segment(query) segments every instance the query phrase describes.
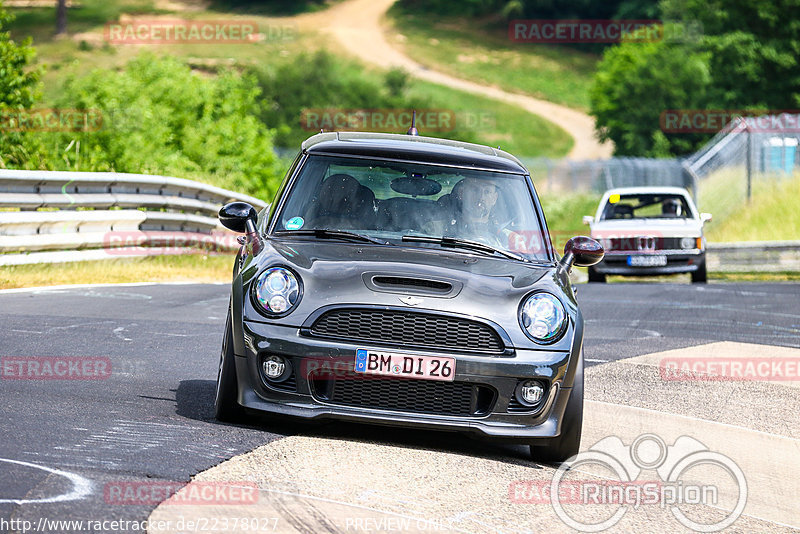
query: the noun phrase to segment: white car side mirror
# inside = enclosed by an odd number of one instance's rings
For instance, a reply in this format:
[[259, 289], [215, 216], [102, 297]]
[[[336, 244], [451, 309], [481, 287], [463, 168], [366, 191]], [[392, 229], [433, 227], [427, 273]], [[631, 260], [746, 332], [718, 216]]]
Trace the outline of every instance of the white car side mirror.
[[702, 223], [711, 222], [713, 218], [711, 213], [701, 213], [700, 216]]
[[585, 215], [584, 217], [583, 215], [582, 221], [584, 225], [589, 225], [593, 223], [594, 221], [594, 217], [589, 215]]

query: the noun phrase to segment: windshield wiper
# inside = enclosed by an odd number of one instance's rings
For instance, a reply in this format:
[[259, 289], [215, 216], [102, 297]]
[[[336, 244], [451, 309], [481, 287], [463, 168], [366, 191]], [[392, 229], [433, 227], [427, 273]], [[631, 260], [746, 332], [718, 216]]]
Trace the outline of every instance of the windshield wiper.
[[312, 236], [321, 239], [338, 239], [355, 241], [360, 242], [367, 242], [382, 245], [393, 245], [390, 242], [374, 238], [361, 234], [353, 232], [339, 230], [321, 229], [308, 229], [306, 230], [283, 230], [275, 231], [274, 234], [278, 236]]
[[412, 235], [406, 235], [402, 237], [402, 242], [417, 242], [438, 244], [443, 247], [461, 248], [469, 250], [491, 254], [499, 254], [507, 258], [519, 261], [528, 262], [528, 259], [518, 254], [493, 247], [484, 243], [445, 236], [441, 237], [422, 236]]

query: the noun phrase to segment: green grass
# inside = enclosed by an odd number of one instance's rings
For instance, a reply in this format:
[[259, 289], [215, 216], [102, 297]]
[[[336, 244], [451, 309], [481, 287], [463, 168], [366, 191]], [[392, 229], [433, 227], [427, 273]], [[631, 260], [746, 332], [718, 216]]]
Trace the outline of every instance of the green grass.
[[[564, 157], [572, 147], [574, 141], [564, 130], [537, 115], [531, 114], [511, 105], [497, 102], [491, 99], [458, 91], [438, 85], [418, 80], [410, 80], [408, 96], [425, 95], [432, 99], [436, 108], [455, 110], [457, 121], [485, 121], [490, 127], [476, 129], [476, 138], [479, 143], [500, 148], [519, 157], [544, 157], [557, 158]], [[447, 137], [447, 132], [432, 134], [440, 137]], [[421, 130], [422, 136], [427, 134]]]
[[752, 198], [749, 204], [746, 198], [746, 174], [741, 170], [713, 175], [702, 181], [700, 188], [700, 209], [714, 215], [714, 220], [705, 227], [708, 241], [716, 242], [787, 240], [800, 240], [800, 172], [791, 178], [783, 177], [754, 175], [752, 185]]
[[0, 267], [0, 289], [57, 285], [97, 283], [168, 282], [184, 281], [203, 282], [225, 282], [230, 281], [235, 252], [216, 255], [204, 255], [198, 254], [175, 256], [161, 256], [54, 264], [40, 264]]
[[389, 12], [394, 34], [393, 43], [404, 46], [407, 53], [421, 64], [455, 76], [496, 86], [508, 91], [527, 94], [578, 109], [585, 110], [589, 107], [589, 90], [599, 56], [567, 48], [536, 44], [516, 43], [509, 40], [505, 24], [498, 26], [496, 22], [467, 19], [443, 19], [419, 13], [405, 11], [397, 2]]
[[[160, 14], [166, 11], [156, 10], [153, 0], [80, 0], [79, 6], [68, 9], [68, 32], [72, 34], [81, 33], [97, 27], [103, 27], [106, 23], [118, 20], [121, 14]], [[16, 40], [31, 35], [36, 43], [41, 43], [55, 40], [55, 26], [56, 14], [55, 1], [52, 7], [20, 8], [7, 8], [16, 18], [10, 25], [11, 36]]]

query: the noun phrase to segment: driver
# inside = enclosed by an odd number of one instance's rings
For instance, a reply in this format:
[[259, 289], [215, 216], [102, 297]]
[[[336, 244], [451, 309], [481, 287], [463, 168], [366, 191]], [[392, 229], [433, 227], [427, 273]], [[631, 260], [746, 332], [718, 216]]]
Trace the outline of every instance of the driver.
[[455, 185], [453, 193], [457, 210], [456, 222], [461, 229], [470, 230], [477, 236], [496, 232], [497, 228], [492, 228], [493, 222], [490, 218], [491, 213], [497, 202], [499, 194], [496, 186], [492, 181], [475, 178], [466, 178]]
[[463, 239], [482, 242], [498, 248], [522, 252], [526, 251], [523, 237], [507, 228], [514, 221], [506, 221], [504, 225], [500, 219], [506, 214], [497, 212], [503, 207], [497, 203], [501, 193], [493, 180], [470, 177], [463, 179], [455, 185], [451, 193], [453, 216], [446, 234]]
[[682, 214], [682, 207], [680, 201], [674, 198], [663, 201], [662, 206], [662, 216], [667, 217], [680, 217]]

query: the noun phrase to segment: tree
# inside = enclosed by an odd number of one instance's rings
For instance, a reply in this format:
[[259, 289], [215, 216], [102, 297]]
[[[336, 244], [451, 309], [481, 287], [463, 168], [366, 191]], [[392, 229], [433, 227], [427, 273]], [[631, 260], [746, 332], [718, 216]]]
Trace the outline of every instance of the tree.
[[[615, 142], [617, 155], [658, 156], [680, 155], [696, 150], [710, 135], [666, 134], [660, 130], [659, 114], [668, 109], [748, 110], [785, 110], [800, 107], [800, 69], [796, 58], [800, 55], [800, 0], [774, 0], [770, 2], [753, 2], [749, 0], [664, 0], [661, 5], [663, 19], [701, 25], [703, 32], [697, 42], [622, 43], [607, 50], [598, 68], [591, 94], [591, 112], [596, 118], [600, 135]], [[678, 33], [667, 31], [666, 35]]]
[[6, 26], [13, 21], [13, 16], [5, 11], [0, 2], [0, 66], [0, 110], [9, 109], [26, 109], [32, 106], [37, 96], [37, 90], [40, 73], [38, 69], [30, 68], [35, 57], [35, 51], [31, 45], [32, 41], [28, 38], [18, 44], [11, 39], [9, 32], [5, 30]]
[[660, 114], [668, 109], [701, 109], [708, 106], [711, 86], [710, 65], [710, 53], [688, 44], [676, 45], [663, 41], [649, 43], [627, 42], [607, 49], [599, 65], [590, 94], [590, 111], [596, 118], [601, 139], [615, 142], [615, 155], [661, 157], [690, 152], [703, 140], [702, 136], [681, 134], [664, 134], [660, 129]]
[[56, 34], [59, 35], [66, 34], [67, 30], [67, 0], [58, 0], [56, 20]]
[[[31, 66], [36, 55], [29, 37], [19, 44], [12, 40], [9, 33], [5, 28], [13, 20], [13, 16], [6, 12], [0, 2], [0, 130], [11, 124], [10, 113], [30, 109], [38, 98], [38, 89], [40, 70]], [[37, 141], [24, 132], [17, 132], [11, 127], [9, 132], [3, 131], [0, 135], [0, 167], [25, 165], [30, 160], [35, 159], [40, 147]]]

